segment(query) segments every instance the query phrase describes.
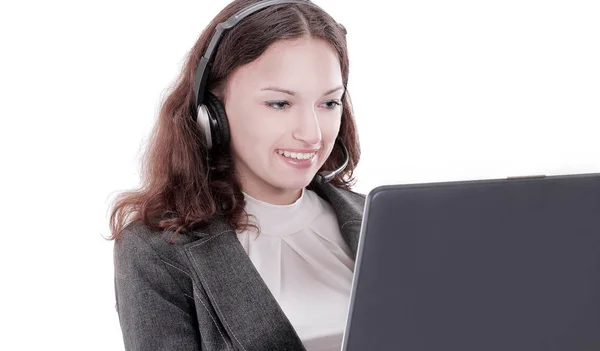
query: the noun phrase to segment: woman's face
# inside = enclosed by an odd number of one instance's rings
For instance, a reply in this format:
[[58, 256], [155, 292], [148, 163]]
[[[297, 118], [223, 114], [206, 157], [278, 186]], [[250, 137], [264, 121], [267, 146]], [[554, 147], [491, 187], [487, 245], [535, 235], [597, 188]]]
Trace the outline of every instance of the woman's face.
[[341, 98], [344, 91], [339, 60], [332, 46], [324, 40], [303, 38], [296, 40], [279, 41], [273, 44], [256, 60], [235, 70], [228, 78], [224, 92], [225, 106], [231, 133], [231, 149], [237, 175], [245, 192], [258, 199], [275, 204], [286, 204], [294, 202], [300, 194], [300, 189], [307, 186], [331, 153], [340, 127], [342, 110]]

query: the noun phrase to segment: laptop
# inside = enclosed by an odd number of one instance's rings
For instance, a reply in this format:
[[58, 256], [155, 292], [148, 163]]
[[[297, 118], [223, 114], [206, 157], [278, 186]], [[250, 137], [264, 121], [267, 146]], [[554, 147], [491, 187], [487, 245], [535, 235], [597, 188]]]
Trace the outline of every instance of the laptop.
[[428, 351], [453, 350], [467, 351], [600, 350], [600, 173], [549, 176], [534, 176], [436, 183], [379, 186], [368, 193], [363, 218], [348, 316], [342, 347], [342, 351], [387, 350]]

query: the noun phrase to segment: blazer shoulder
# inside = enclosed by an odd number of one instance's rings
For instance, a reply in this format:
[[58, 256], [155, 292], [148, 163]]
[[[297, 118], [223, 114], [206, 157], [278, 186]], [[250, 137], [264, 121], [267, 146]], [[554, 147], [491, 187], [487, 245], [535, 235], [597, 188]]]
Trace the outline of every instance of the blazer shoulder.
[[352, 190], [349, 190], [349, 192], [353, 194], [358, 196], [363, 199], [366, 199], [366, 194], [357, 192]]
[[351, 188], [350, 190], [342, 188], [339, 188], [342, 192], [347, 194], [350, 198], [358, 202], [359, 203], [364, 204], [364, 202], [366, 199], [366, 194], [361, 193], [353, 190]]
[[163, 251], [170, 247], [180, 247], [199, 239], [195, 231], [186, 231], [176, 234], [175, 234], [174, 230], [160, 230], [154, 229], [145, 224], [140, 221], [135, 221], [127, 225], [124, 230], [121, 238], [126, 243], [131, 241], [135, 241], [135, 238], [146, 241], [148, 245], [149, 245], [159, 252]]
[[115, 241], [114, 248], [115, 264], [119, 261], [137, 265], [152, 261], [162, 261], [164, 264], [189, 275], [188, 269], [183, 251], [184, 245], [195, 240], [196, 238], [181, 233], [174, 237], [172, 231], [164, 230], [156, 230], [138, 221], [127, 224], [120, 238]]

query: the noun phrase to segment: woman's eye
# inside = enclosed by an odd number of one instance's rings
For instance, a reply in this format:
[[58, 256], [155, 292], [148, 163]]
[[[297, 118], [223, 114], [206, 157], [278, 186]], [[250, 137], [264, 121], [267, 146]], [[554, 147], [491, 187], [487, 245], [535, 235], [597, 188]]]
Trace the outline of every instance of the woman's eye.
[[[268, 106], [277, 110], [283, 110], [287, 107], [290, 107], [291, 105], [288, 101], [282, 100], [280, 101], [269, 101], [265, 103]], [[336, 108], [337, 106], [341, 106], [341, 103], [337, 100], [331, 100], [324, 103], [324, 104], [326, 108], [332, 110]]]
[[265, 103], [266, 105], [271, 107], [277, 110], [283, 110], [287, 104], [288, 107], [290, 104], [286, 101], [270, 101]]
[[338, 106], [341, 106], [341, 103], [339, 101], [335, 100], [333, 100], [325, 102], [326, 108], [330, 109], [334, 109]]

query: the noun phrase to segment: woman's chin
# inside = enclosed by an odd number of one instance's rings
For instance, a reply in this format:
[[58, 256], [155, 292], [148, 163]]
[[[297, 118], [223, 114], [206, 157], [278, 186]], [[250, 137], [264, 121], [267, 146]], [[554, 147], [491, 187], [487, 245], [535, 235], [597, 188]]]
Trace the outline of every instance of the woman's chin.
[[297, 174], [294, 176], [290, 176], [285, 178], [278, 181], [278, 187], [292, 190], [293, 189], [300, 189], [306, 187], [311, 182], [314, 177], [315, 173], [313, 172], [306, 172], [303, 174]]

